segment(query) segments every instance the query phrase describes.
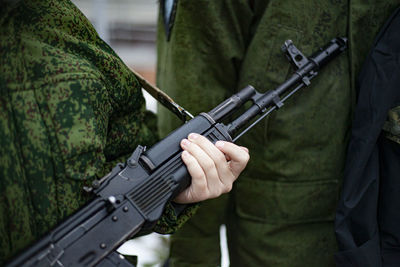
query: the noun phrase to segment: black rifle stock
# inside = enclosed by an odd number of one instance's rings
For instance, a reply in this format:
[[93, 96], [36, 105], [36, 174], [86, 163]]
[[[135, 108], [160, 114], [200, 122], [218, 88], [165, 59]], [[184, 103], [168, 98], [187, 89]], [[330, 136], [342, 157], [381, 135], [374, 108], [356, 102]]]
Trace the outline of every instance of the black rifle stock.
[[[53, 230], [42, 239], [12, 261], [8, 266], [133, 266], [115, 251], [123, 242], [132, 237], [145, 227], [150, 229], [161, 216], [166, 204], [190, 184], [191, 179], [181, 159], [180, 141], [191, 133], [198, 133], [204, 135], [214, 143], [218, 140], [232, 141], [236, 140], [259, 121], [275, 109], [281, 107], [284, 101], [300, 88], [309, 84], [311, 79], [315, 77], [320, 69], [346, 48], [347, 42], [346, 38], [335, 38], [307, 59], [290, 41], [286, 41], [283, 48], [290, 60], [296, 65], [297, 69], [291, 77], [275, 89], [262, 94], [258, 92], [252, 87], [248, 86], [223, 102], [208, 113], [202, 113], [174, 131], [164, 139], [147, 150], [143, 146], [138, 146], [126, 163], [117, 165], [111, 172], [100, 180], [94, 182], [90, 190], [94, 193], [95, 197], [92, 201]], [[236, 112], [246, 101], [253, 101], [252, 106], [246, 110], [227, 125], [220, 122]], [[254, 123], [240, 133], [237, 132], [251, 121]]]

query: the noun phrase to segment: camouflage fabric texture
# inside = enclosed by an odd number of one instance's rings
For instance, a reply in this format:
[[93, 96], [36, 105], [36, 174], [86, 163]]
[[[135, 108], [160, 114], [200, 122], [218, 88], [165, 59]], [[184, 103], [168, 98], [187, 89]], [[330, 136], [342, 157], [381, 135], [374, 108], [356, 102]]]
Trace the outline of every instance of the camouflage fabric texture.
[[[146, 111], [140, 85], [133, 74], [108, 45], [101, 40], [88, 20], [70, 1], [12, 1], [0, 9], [0, 174], [0, 265], [16, 253], [37, 239], [89, 200], [91, 196], [82, 192], [83, 185], [90, 185], [92, 180], [104, 176], [118, 162], [124, 161], [139, 144], [150, 145], [157, 140], [156, 117]], [[171, 234], [194, 210], [190, 209], [177, 218], [172, 207], [168, 207], [165, 215], [154, 229]]]
[[[158, 44], [158, 86], [193, 114], [210, 110], [223, 100], [249, 84], [262, 92], [272, 89], [284, 81], [293, 70], [286, 58], [282, 55], [280, 48], [285, 40], [290, 39], [307, 56], [336, 36], [348, 36], [350, 48], [321, 72], [311, 85], [296, 93], [279, 111], [275, 112], [239, 140], [239, 144], [247, 146], [250, 150], [251, 159], [245, 171], [235, 184], [228, 200], [210, 201], [202, 205], [198, 213], [172, 237], [170, 266], [218, 266], [220, 262], [218, 230], [221, 223], [226, 223], [231, 266], [334, 266], [333, 256], [337, 249], [334, 232], [334, 219], [341, 182], [353, 108], [356, 97], [355, 87], [357, 74], [377, 32], [399, 1], [342, 1], [236, 0], [220, 1], [202, 0], [196, 1], [180, 0], [175, 2], [171, 15], [172, 21], [165, 23], [162, 15], [159, 19]], [[181, 123], [160, 106], [159, 130], [164, 135]], [[170, 36], [166, 35], [166, 25], [170, 31]]]
[[388, 117], [383, 126], [384, 134], [387, 138], [395, 142], [400, 144], [400, 106], [398, 106], [388, 111]]

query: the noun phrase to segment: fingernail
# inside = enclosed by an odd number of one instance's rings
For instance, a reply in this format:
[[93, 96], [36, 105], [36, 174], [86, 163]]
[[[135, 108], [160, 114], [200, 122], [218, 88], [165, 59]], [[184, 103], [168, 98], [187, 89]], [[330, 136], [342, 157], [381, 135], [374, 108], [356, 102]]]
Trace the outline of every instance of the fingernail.
[[195, 133], [190, 133], [188, 137], [190, 141], [191, 140], [194, 140], [199, 137], [199, 135]]
[[221, 141], [217, 141], [215, 144], [215, 146], [219, 148], [223, 148], [224, 144], [225, 143]]
[[185, 151], [182, 152], [182, 157], [186, 157], [185, 158], [189, 156], [189, 152]]
[[181, 141], [181, 145], [184, 147], [190, 146], [189, 145], [190, 143], [191, 142], [186, 139], [184, 139]]

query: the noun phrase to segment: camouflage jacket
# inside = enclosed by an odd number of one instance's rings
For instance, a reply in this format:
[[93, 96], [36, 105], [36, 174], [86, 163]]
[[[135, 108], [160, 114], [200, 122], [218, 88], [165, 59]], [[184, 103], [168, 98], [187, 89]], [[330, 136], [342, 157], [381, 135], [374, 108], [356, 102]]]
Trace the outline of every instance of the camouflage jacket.
[[385, 136], [389, 139], [400, 144], [400, 106], [397, 106], [389, 111], [388, 113], [388, 117], [384, 124], [383, 128]]
[[[104, 176], [117, 162], [124, 160], [138, 144], [149, 145], [156, 141], [155, 116], [146, 112], [140, 86], [134, 75], [108, 45], [100, 39], [93, 27], [81, 12], [70, 1], [15, 1], [2, 7], [0, 11], [0, 116], [0, 266], [15, 253], [34, 241], [89, 200], [91, 196], [83, 193], [82, 187], [90, 183], [95, 178]], [[171, 208], [167, 208], [165, 215], [158, 223], [155, 230], [166, 233], [171, 232], [188, 217], [189, 211], [177, 218]]]

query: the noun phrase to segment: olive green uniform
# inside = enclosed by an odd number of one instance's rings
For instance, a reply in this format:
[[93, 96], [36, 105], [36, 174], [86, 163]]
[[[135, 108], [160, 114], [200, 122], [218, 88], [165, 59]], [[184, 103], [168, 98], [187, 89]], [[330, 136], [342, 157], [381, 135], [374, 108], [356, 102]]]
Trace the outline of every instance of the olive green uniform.
[[[157, 140], [155, 115], [146, 112], [140, 85], [133, 74], [108, 45], [101, 40], [92, 26], [82, 13], [69, 1], [12, 1], [1, 3], [0, 16], [0, 219], [0, 266], [12, 256], [40, 237], [90, 199], [91, 195], [83, 192], [83, 185], [90, 185], [93, 179], [103, 177], [117, 162], [124, 161], [138, 144], [149, 145]], [[187, 209], [178, 219], [172, 208], [168, 209], [154, 230], [169, 233], [182, 223], [192, 211]]]
[[[162, 15], [159, 20], [158, 45], [158, 85], [180, 104], [194, 114], [211, 109], [223, 100], [249, 84], [261, 92], [276, 88], [294, 70], [279, 50], [285, 40], [290, 39], [307, 56], [336, 36], [348, 36], [350, 48], [322, 71], [309, 87], [301, 89], [279, 110], [275, 112], [240, 139], [238, 143], [249, 148], [251, 159], [246, 170], [235, 184], [228, 202], [209, 202], [202, 206], [199, 213], [172, 238], [170, 262], [172, 266], [219, 266], [218, 229], [222, 222], [226, 223], [231, 266], [334, 266], [333, 255], [336, 249], [333, 223], [342, 175], [349, 130], [355, 98], [355, 78], [378, 30], [399, 1], [317, 1], [301, 0], [297, 1], [281, 0], [259, 1], [238, 0], [218, 1], [204, 0], [200, 1], [178, 0], [172, 12], [172, 21], [165, 27]], [[161, 108], [159, 124], [163, 136], [181, 123], [170, 113]], [[169, 36], [165, 35], [166, 27], [171, 31]], [[219, 213], [211, 216], [212, 209]]]

